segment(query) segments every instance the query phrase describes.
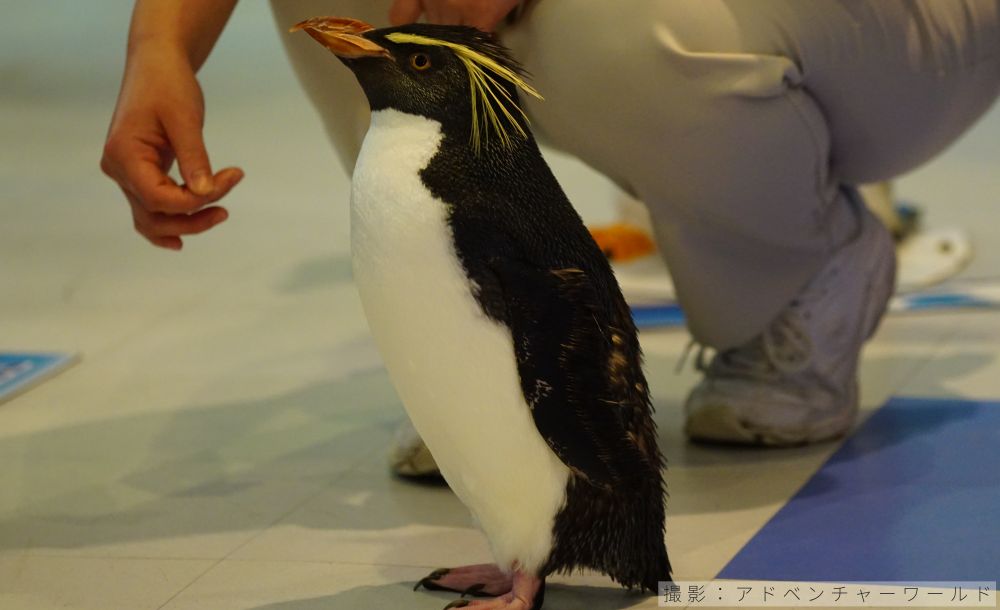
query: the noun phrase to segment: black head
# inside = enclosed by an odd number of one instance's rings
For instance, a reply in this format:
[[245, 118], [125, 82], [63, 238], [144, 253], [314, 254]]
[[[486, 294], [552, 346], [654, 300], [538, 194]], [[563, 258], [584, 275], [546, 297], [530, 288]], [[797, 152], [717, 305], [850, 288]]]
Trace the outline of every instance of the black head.
[[484, 146], [512, 146], [518, 138], [528, 138], [527, 120], [518, 104], [518, 88], [536, 97], [541, 96], [525, 82], [525, 72], [492, 35], [471, 27], [414, 24], [393, 28], [377, 29], [356, 20], [327, 17], [312, 19], [299, 24], [292, 30], [304, 30], [341, 59], [355, 74], [367, 97], [373, 111], [390, 108], [439, 121], [447, 133], [458, 135], [466, 134], [471, 146], [477, 151]]

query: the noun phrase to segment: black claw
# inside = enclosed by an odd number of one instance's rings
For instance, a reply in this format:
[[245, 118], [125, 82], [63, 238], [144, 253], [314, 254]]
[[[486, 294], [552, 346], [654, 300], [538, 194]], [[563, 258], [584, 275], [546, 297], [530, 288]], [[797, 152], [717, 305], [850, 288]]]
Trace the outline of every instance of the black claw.
[[465, 597], [467, 595], [476, 596], [481, 595], [486, 586], [484, 583], [478, 583], [470, 586], [461, 592], [461, 597]]
[[445, 568], [440, 568], [435, 570], [415, 584], [413, 590], [416, 591], [422, 586], [428, 590], [448, 590], [433, 583], [433, 581], [441, 578], [449, 573], [451, 569]]
[[461, 599], [457, 599], [445, 606], [443, 610], [448, 610], [452, 608], [459, 608], [468, 606], [471, 604], [471, 600]]

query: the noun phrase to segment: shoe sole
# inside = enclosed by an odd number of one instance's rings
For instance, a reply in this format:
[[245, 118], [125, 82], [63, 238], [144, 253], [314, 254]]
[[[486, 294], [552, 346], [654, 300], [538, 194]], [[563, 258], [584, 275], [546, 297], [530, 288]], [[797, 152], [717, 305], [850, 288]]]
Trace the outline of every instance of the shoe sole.
[[834, 417], [815, 422], [807, 428], [794, 430], [773, 428], [757, 425], [743, 420], [727, 405], [708, 405], [703, 407], [689, 417], [685, 426], [685, 434], [692, 441], [720, 444], [730, 444], [775, 447], [791, 447], [821, 442], [842, 437], [851, 429], [858, 413], [858, 407], [856, 399], [851, 407], [846, 409]]

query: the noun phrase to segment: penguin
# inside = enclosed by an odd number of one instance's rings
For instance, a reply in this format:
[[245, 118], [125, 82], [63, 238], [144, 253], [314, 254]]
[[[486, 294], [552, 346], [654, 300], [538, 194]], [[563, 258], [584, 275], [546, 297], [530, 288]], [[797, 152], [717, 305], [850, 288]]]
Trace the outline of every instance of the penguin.
[[[351, 68], [371, 105], [371, 120], [351, 180], [351, 246], [354, 277], [374, 340], [405, 409], [436, 460], [444, 479], [473, 515], [489, 542], [496, 563], [434, 571], [415, 586], [464, 593], [445, 608], [468, 606], [485, 609], [530, 610], [542, 607], [545, 577], [587, 567], [605, 574], [625, 587], [653, 592], [672, 575], [664, 539], [665, 517], [663, 467], [637, 333], [628, 308], [609, 265], [543, 159], [520, 105], [518, 90], [540, 98], [523, 69], [493, 36], [471, 27], [416, 24], [380, 29], [353, 19], [321, 16], [296, 24]], [[493, 598], [472, 601], [466, 594]]]

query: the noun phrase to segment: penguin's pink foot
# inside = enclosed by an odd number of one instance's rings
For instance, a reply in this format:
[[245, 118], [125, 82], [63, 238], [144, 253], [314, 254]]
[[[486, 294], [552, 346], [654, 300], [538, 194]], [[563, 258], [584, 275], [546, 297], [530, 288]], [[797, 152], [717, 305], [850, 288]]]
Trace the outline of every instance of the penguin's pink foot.
[[415, 585], [414, 590], [424, 587], [429, 590], [441, 590], [457, 592], [463, 595], [484, 596], [499, 596], [510, 592], [513, 587], [513, 580], [511, 575], [503, 572], [496, 564], [480, 564], [453, 568], [443, 568], [436, 570], [421, 580]]
[[468, 607], [477, 610], [540, 610], [544, 600], [544, 580], [538, 577], [521, 572], [515, 571], [511, 590], [505, 594], [490, 600], [480, 600], [458, 599], [445, 606], [445, 610]]

